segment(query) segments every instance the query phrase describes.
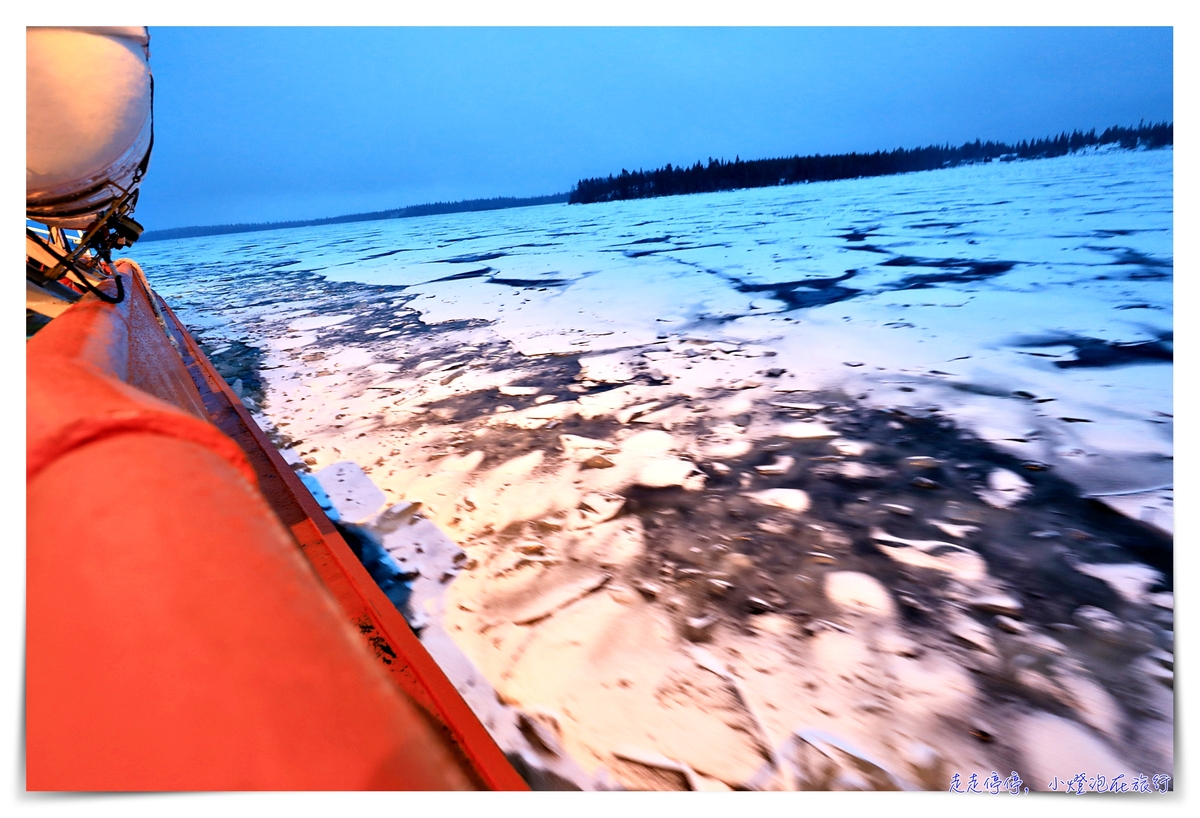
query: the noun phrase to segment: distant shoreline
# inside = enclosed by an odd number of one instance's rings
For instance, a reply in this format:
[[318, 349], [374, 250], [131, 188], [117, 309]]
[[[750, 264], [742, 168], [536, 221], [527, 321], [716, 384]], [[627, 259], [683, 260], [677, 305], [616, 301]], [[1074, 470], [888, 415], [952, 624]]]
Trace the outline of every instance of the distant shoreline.
[[195, 237], [266, 231], [270, 230], [404, 218], [465, 212], [474, 212], [534, 206], [568, 202], [569, 193], [533, 197], [499, 197], [423, 204], [388, 210], [314, 219], [259, 223], [246, 223], [185, 227], [146, 231], [140, 239], [144, 242]]
[[742, 161], [738, 156], [733, 162], [709, 157], [707, 166], [698, 161], [690, 167], [668, 165], [651, 171], [621, 171], [620, 175], [579, 180], [571, 190], [569, 204], [580, 204], [648, 198], [900, 174], [990, 162], [1059, 157], [1091, 147], [1114, 145], [1124, 149], [1152, 149], [1173, 145], [1173, 123], [1141, 123], [1132, 127], [1112, 126], [1097, 136], [1095, 129], [1008, 144], [1000, 142], [974, 140], [954, 148], [948, 144], [870, 153], [822, 154]]
[[1132, 127], [1111, 126], [1098, 136], [1095, 129], [1011, 144], [976, 140], [955, 148], [948, 145], [859, 154], [818, 155], [730, 162], [709, 158], [707, 166], [699, 162], [689, 168], [667, 165], [654, 171], [622, 171], [620, 175], [579, 180], [569, 192], [533, 197], [500, 197], [423, 204], [387, 210], [305, 220], [196, 226], [146, 231], [141, 238], [143, 242], [435, 215], [496, 210], [561, 203], [584, 204], [857, 178], [883, 176], [989, 162], [1051, 158], [1111, 144], [1123, 149], [1149, 149], [1173, 146], [1173, 123], [1142, 123]]

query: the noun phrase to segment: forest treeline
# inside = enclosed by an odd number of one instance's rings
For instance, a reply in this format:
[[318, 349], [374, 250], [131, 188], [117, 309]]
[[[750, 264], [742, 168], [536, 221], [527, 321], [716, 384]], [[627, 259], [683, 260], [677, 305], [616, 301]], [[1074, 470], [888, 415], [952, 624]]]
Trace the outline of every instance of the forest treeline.
[[1115, 144], [1127, 149], [1164, 147], [1173, 144], [1173, 123], [1142, 123], [1134, 127], [1111, 126], [1098, 135], [1094, 129], [1087, 132], [1078, 131], [1012, 144], [978, 140], [954, 147], [949, 144], [883, 152], [801, 156], [743, 161], [739, 157], [731, 162], [709, 158], [707, 165], [698, 161], [690, 167], [668, 165], [655, 170], [630, 172], [623, 169], [620, 175], [580, 180], [572, 189], [568, 201], [573, 204], [633, 199], [875, 176], [930, 170], [984, 162], [1056, 157], [1088, 147]]
[[739, 156], [733, 162], [709, 158], [707, 165], [698, 161], [690, 167], [668, 165], [652, 171], [621, 171], [621, 175], [580, 180], [568, 193], [534, 197], [500, 197], [423, 204], [373, 212], [306, 220], [197, 226], [145, 231], [140, 240], [150, 241], [455, 213], [484, 211], [568, 202], [576, 204], [686, 194], [904, 173], [986, 162], [1061, 156], [1088, 147], [1115, 144], [1127, 149], [1173, 146], [1173, 123], [1141, 123], [1133, 127], [1110, 126], [1101, 133], [1076, 131], [1014, 144], [978, 140], [955, 147], [948, 145], [882, 151], [741, 161]]
[[471, 212], [523, 207], [567, 202], [568, 193], [534, 197], [499, 197], [423, 204], [388, 210], [315, 219], [258, 223], [247, 223], [186, 227], [146, 231], [141, 237], [141, 241], [163, 240], [212, 235], [218, 235], [333, 224], [467, 212]]

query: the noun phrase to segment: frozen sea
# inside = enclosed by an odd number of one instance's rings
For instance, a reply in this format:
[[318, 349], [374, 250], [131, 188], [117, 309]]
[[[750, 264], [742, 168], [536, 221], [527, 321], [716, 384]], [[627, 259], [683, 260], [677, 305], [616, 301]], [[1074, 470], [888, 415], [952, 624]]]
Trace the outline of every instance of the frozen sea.
[[[682, 340], [726, 342], [772, 354], [771, 367], [786, 370], [775, 389], [840, 388], [870, 406], [940, 412], [981, 438], [1030, 461], [1047, 464], [1087, 493], [1169, 532], [1173, 527], [1173, 150], [1102, 152], [883, 177], [580, 206], [560, 205], [304, 228], [145, 243], [132, 254], [187, 324], [204, 332], [207, 343], [257, 343], [253, 326], [240, 320], [248, 308], [274, 304], [310, 313], [304, 343], [335, 343], [341, 320], [322, 321], [322, 304], [309, 296], [312, 281], [393, 286], [390, 317], [417, 314], [430, 333], [466, 322], [486, 327], [525, 356], [626, 356]], [[383, 318], [371, 336], [382, 340], [400, 331]]]

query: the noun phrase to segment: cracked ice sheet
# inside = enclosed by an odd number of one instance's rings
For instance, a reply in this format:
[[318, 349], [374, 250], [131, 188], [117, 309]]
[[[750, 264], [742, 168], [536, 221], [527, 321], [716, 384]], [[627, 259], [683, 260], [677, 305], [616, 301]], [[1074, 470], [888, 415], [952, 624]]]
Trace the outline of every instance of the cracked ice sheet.
[[[142, 245], [136, 251], [164, 295], [215, 293], [230, 275], [263, 288], [292, 273], [345, 282], [398, 285], [433, 333], [449, 321], [479, 321], [527, 355], [638, 349], [665, 334], [763, 344], [779, 352], [768, 366], [787, 368], [789, 385], [804, 388], [842, 387], [876, 405], [939, 409], [976, 433], [1020, 455], [1048, 463], [1092, 493], [1158, 489], [1172, 478], [1172, 364], [1146, 360], [1120, 366], [1064, 368], [1074, 357], [1073, 337], [1112, 343], [1169, 343], [1173, 326], [1173, 152], [1169, 149], [983, 165], [896, 176], [582, 206], [559, 205], [199, 238]], [[289, 285], [289, 307], [319, 310], [302, 283]], [[187, 318], [203, 324], [230, 320], [202, 307]], [[333, 326], [320, 330], [322, 343], [337, 336]], [[195, 260], [220, 260], [209, 270]]]
[[[693, 324], [699, 315], [735, 316], [750, 312], [752, 299], [732, 291], [711, 277], [684, 268], [661, 277], [647, 279], [643, 270], [633, 266], [619, 266], [596, 273], [564, 290], [538, 293], [532, 299], [528, 290], [483, 288], [468, 280], [425, 285], [415, 290], [428, 296], [415, 302], [424, 322], [433, 325], [462, 319], [481, 318], [491, 321], [493, 330], [511, 342], [523, 355], [538, 355], [594, 351], [653, 344], [665, 328]], [[680, 292], [687, 292], [687, 300], [681, 304]]]
[[[779, 351], [774, 363], [804, 379], [840, 385], [849, 391], [865, 393], [872, 405], [939, 409], [990, 442], [1026, 458], [1052, 463], [1088, 493], [1146, 489], [1172, 483], [1172, 366], [1157, 364], [1102, 368], [1057, 368], [1051, 359], [1033, 356], [1013, 344], [1014, 328], [1021, 325], [1060, 329], [1094, 337], [1121, 337], [1139, 340], [1137, 327], [1123, 327], [1103, 314], [1112, 307], [1086, 295], [1070, 301], [1062, 291], [1031, 299], [1020, 293], [996, 292], [954, 295], [949, 291], [920, 290], [912, 300], [943, 300], [943, 305], [896, 309], [897, 292], [807, 310], [798, 327], [777, 316], [740, 319], [724, 326], [724, 335], [764, 343]], [[862, 362], [863, 367], [847, 367], [844, 362]], [[1021, 390], [1034, 398], [1013, 396]], [[1091, 422], [1063, 421], [1064, 416]]]

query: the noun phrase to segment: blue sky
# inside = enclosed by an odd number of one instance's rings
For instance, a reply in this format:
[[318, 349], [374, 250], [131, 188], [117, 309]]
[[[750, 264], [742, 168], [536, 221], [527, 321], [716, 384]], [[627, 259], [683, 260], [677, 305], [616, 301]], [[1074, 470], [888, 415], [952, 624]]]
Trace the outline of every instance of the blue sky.
[[578, 178], [720, 157], [729, 159], [884, 149], [975, 139], [1019, 140], [1074, 129], [1172, 119], [1172, 31], [1166, 28], [210, 28], [151, 27], [151, 64], [155, 77], [155, 148], [136, 216], [149, 228], [329, 216], [440, 200], [565, 192]]

